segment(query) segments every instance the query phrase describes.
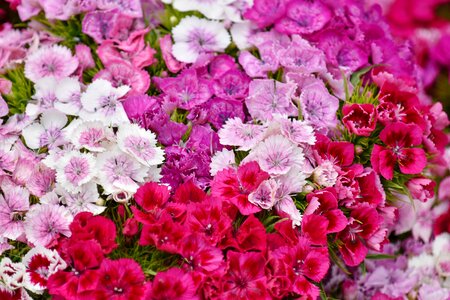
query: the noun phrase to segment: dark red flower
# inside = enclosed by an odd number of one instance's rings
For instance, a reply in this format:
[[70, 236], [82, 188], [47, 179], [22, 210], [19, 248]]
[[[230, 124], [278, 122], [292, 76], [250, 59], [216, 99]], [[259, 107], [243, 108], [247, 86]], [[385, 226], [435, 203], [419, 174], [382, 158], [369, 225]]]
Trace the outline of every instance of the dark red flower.
[[371, 162], [375, 171], [381, 174], [385, 179], [391, 180], [393, 177], [394, 168], [398, 165], [401, 172], [405, 174], [417, 174], [422, 172], [428, 162], [424, 150], [420, 148], [412, 148], [422, 144], [422, 132], [418, 126], [413, 124], [407, 124], [400, 122], [390, 124], [383, 129], [380, 134], [380, 139], [387, 146], [374, 145], [374, 146], [371, 156]]
[[376, 124], [377, 116], [375, 108], [372, 104], [354, 104], [350, 105], [344, 105], [342, 109], [344, 115], [342, 119], [344, 124], [350, 132], [360, 136], [369, 136], [375, 128]]
[[189, 270], [197, 270], [203, 272], [211, 272], [219, 268], [223, 261], [223, 256], [222, 251], [217, 248], [212, 246], [203, 240], [205, 239], [199, 235], [193, 234], [188, 236], [181, 241], [179, 245], [179, 254], [182, 255], [188, 266]]
[[342, 167], [349, 166], [353, 163], [354, 157], [354, 145], [349, 142], [340, 142], [332, 141], [327, 137], [321, 134], [316, 134], [317, 141], [314, 147], [318, 154], [320, 159], [333, 161], [337, 165]]
[[152, 225], [148, 225], [144, 224], [141, 234], [139, 244], [144, 246], [147, 245], [155, 245], [158, 249], [172, 253], [177, 253], [178, 248], [178, 244], [183, 237], [188, 233], [183, 226], [178, 223], [174, 222], [170, 217], [166, 216], [159, 220], [157, 224]]
[[448, 233], [450, 233], [450, 209], [449, 207], [448, 211], [443, 214], [442, 214], [436, 219], [434, 224], [433, 225], [433, 231], [435, 235], [436, 235], [447, 232]]

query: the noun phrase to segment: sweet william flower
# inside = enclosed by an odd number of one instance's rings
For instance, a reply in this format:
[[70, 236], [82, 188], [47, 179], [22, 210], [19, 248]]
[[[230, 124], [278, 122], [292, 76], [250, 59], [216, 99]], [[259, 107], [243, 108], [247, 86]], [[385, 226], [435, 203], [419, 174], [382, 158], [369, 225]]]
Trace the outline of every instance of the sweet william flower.
[[285, 12], [286, 8], [286, 0], [254, 0], [253, 6], [244, 13], [244, 18], [253, 22], [257, 24], [259, 28], [263, 28], [268, 26], [272, 24], [283, 16]]
[[175, 58], [181, 62], [192, 63], [196, 62], [200, 55], [212, 52], [223, 52], [230, 42], [230, 38], [229, 34], [222, 23], [215, 21], [211, 21], [193, 16], [189, 16], [182, 19], [178, 25], [173, 28], [172, 32], [173, 38], [175, 42], [172, 48], [172, 52]]
[[25, 74], [31, 81], [35, 82], [44, 77], [52, 76], [56, 78], [61, 78], [68, 77], [74, 73], [78, 66], [78, 59], [72, 55], [70, 50], [64, 46], [56, 45], [49, 47], [43, 47], [32, 54], [28, 56], [25, 66]]
[[434, 189], [436, 185], [436, 183], [430, 179], [428, 178], [422, 177], [419, 177], [411, 179], [406, 184], [412, 196], [416, 199], [421, 200], [419, 201], [425, 202], [433, 198], [434, 196]]
[[350, 132], [360, 136], [369, 136], [376, 127], [376, 121], [377, 117], [375, 107], [371, 104], [354, 104], [350, 105], [344, 105], [342, 109], [343, 115], [342, 121], [347, 128]]
[[66, 115], [54, 109], [50, 109], [52, 110], [47, 110], [42, 113], [39, 123], [34, 123], [30, 125], [23, 129], [22, 134], [28, 147], [32, 149], [37, 149], [43, 147], [53, 148], [61, 145], [65, 142], [62, 133], [62, 128], [66, 125], [67, 121]]
[[390, 124], [383, 129], [380, 134], [380, 139], [387, 146], [374, 145], [371, 156], [371, 162], [375, 171], [380, 174], [385, 178], [389, 180], [393, 179], [394, 169], [397, 164], [402, 174], [417, 174], [422, 172], [427, 163], [427, 158], [423, 149], [413, 147], [421, 145], [422, 139], [422, 131], [417, 125], [411, 124], [407, 124], [400, 122], [396, 122]]
[[145, 294], [145, 299], [158, 300], [173, 299], [196, 300], [200, 299], [196, 292], [196, 286], [193, 280], [191, 273], [186, 273], [180, 269], [176, 268], [171, 268], [166, 271], [157, 273], [152, 282], [147, 283], [147, 290]]
[[235, 146], [239, 146], [239, 150], [243, 151], [247, 151], [254, 147], [259, 142], [263, 139], [263, 136], [266, 128], [260, 125], [244, 123], [239, 117], [233, 117], [235, 118], [228, 119], [219, 132], [220, 143], [223, 145]]
[[0, 237], [15, 240], [25, 233], [23, 219], [25, 214], [29, 209], [29, 192], [24, 188], [17, 186], [7, 186], [2, 184], [3, 195], [0, 193]]
[[56, 177], [57, 181], [66, 191], [71, 192], [76, 192], [80, 191], [83, 185], [86, 184], [93, 179], [97, 172], [96, 169], [96, 162], [95, 158], [92, 154], [88, 153], [81, 153], [77, 151], [70, 151], [65, 154], [60, 158], [56, 167]]

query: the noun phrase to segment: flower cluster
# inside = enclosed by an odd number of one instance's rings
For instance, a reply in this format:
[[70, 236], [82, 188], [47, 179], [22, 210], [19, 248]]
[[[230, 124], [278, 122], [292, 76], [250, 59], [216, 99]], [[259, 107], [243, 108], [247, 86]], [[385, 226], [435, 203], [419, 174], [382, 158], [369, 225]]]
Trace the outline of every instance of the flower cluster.
[[[429, 296], [444, 300], [450, 296], [450, 192], [450, 157], [447, 128], [450, 123], [441, 103], [433, 103], [426, 93], [426, 76], [435, 76], [416, 60], [409, 45], [394, 36], [400, 34], [393, 23], [403, 0], [382, 7], [373, 1], [287, 0], [128, 0], [114, 1], [67, 0], [9, 0], [8, 21], [0, 29], [0, 299], [31, 299], [42, 296], [58, 299], [312, 299], [334, 297], [345, 299], [424, 299]], [[433, 68], [445, 61], [445, 55], [437, 45]]]

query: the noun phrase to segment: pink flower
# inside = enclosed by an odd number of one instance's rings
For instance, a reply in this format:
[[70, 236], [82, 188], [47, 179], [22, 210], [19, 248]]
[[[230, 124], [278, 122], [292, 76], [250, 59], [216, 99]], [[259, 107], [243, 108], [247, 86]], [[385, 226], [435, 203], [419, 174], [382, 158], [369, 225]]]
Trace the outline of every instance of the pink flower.
[[45, 146], [51, 149], [61, 145], [65, 143], [62, 133], [62, 128], [66, 125], [67, 121], [67, 116], [55, 109], [51, 109], [43, 112], [40, 119], [39, 123], [34, 123], [27, 127], [23, 129], [22, 134], [28, 147], [32, 149], [37, 149]]
[[425, 202], [433, 198], [434, 196], [434, 190], [436, 183], [430, 179], [423, 177], [420, 177], [411, 179], [407, 182], [407, 186], [411, 194], [414, 198], [419, 200], [423, 202]]
[[135, 299], [142, 299], [146, 289], [145, 284], [145, 276], [140, 265], [132, 259], [124, 258], [116, 260], [104, 259], [98, 271], [98, 283], [96, 289], [96, 296], [104, 299], [122, 300]]
[[0, 237], [15, 240], [24, 234], [24, 226], [23, 219], [25, 214], [29, 209], [29, 192], [25, 189], [21, 187], [10, 185], [12, 186], [6, 186], [2, 184], [3, 197], [0, 193]]
[[268, 26], [274, 23], [284, 15], [286, 7], [286, 0], [275, 0], [277, 1], [269, 0], [255, 0], [253, 6], [244, 13], [244, 18], [250, 20], [257, 24], [259, 28], [263, 28]]
[[257, 144], [249, 156], [246, 157], [246, 161], [254, 160], [258, 162], [262, 170], [274, 176], [287, 174], [291, 168], [296, 167], [302, 169], [304, 164], [304, 156], [302, 148], [298, 147], [287, 139], [281, 135], [272, 135], [263, 141]]
[[196, 294], [196, 287], [190, 273], [186, 273], [181, 270], [177, 268], [171, 268], [166, 271], [162, 272], [158, 272], [152, 282], [148, 283], [148, 287], [147, 291], [145, 295], [145, 299], [158, 300], [173, 299], [194, 300], [198, 300], [199, 298]]
[[252, 213], [260, 211], [260, 208], [252, 204], [248, 200], [248, 195], [252, 192], [256, 190], [260, 183], [269, 178], [269, 174], [261, 170], [259, 166], [256, 162], [250, 162], [240, 166], [237, 170], [230, 168], [218, 172], [211, 183], [211, 193], [213, 197], [229, 201], [239, 208], [240, 212], [244, 215], [248, 215]]
[[71, 234], [69, 226], [73, 219], [73, 218], [69, 211], [64, 206], [50, 204], [48, 205], [37, 204], [32, 206], [29, 212], [27, 213], [25, 221], [25, 230], [26, 236], [29, 242], [35, 245], [40, 245], [46, 247], [50, 247], [56, 244], [58, 238], [62, 235], [69, 237]]
[[68, 48], [58, 45], [54, 45], [51, 47], [45, 47], [41, 48], [32, 54], [28, 56], [25, 65], [25, 74], [31, 81], [35, 82], [44, 77], [51, 76], [58, 78], [68, 77], [74, 73], [77, 68], [79, 63], [77, 58], [73, 56]]
[[207, 273], [212, 272], [222, 266], [223, 260], [223, 256], [222, 251], [217, 248], [212, 246], [205, 242], [204, 238], [200, 235], [193, 234], [183, 239], [180, 243], [180, 248], [179, 252], [183, 257], [186, 263], [189, 270], [193, 270], [202, 272]]
[[420, 148], [412, 148], [415, 146], [421, 145], [422, 139], [422, 132], [418, 126], [413, 124], [407, 124], [400, 122], [390, 124], [383, 129], [380, 134], [380, 139], [387, 146], [374, 145], [374, 146], [371, 156], [371, 162], [375, 171], [380, 174], [385, 178], [389, 180], [393, 179], [394, 169], [398, 164], [400, 171], [404, 174], [417, 174], [422, 172], [428, 162], [424, 150]]
[[82, 186], [92, 180], [96, 174], [96, 163], [95, 158], [92, 154], [88, 153], [81, 153], [77, 151], [70, 151], [65, 154], [58, 162], [56, 169], [56, 177], [57, 181], [63, 188], [69, 192], [77, 192], [81, 190]]
[[263, 121], [272, 119], [273, 114], [277, 113], [282, 115], [295, 116], [299, 113], [292, 100], [296, 87], [296, 85], [291, 83], [283, 83], [270, 79], [254, 79], [249, 86], [249, 95], [245, 102], [250, 114], [252, 117]]
[[227, 272], [222, 280], [223, 298], [228, 300], [235, 299], [270, 299], [267, 289], [267, 279], [264, 272], [266, 261], [263, 255], [255, 252], [241, 253], [230, 251], [227, 254]]
[[159, 40], [162, 56], [166, 65], [166, 66], [170, 72], [174, 73], [178, 73], [185, 65], [184, 63], [180, 62], [177, 60], [175, 58], [172, 54], [172, 47], [173, 47], [171, 35], [169, 34], [159, 39]]
[[266, 130], [266, 127], [260, 125], [243, 123], [243, 121], [238, 117], [228, 119], [221, 129], [219, 131], [219, 136], [221, 145], [238, 146], [240, 151], [247, 151], [254, 147], [257, 143], [261, 141]]
[[343, 116], [342, 120], [344, 124], [350, 132], [360, 136], [369, 136], [376, 127], [376, 121], [377, 117], [375, 107], [371, 104], [354, 104], [350, 105], [346, 105], [342, 108]]
[[113, 0], [100, 0], [98, 1], [97, 2], [97, 7], [102, 10], [106, 10], [119, 9], [120, 12], [125, 15], [130, 17], [137, 18], [142, 18], [142, 11], [141, 2], [137, 0], [129, 0], [125, 1], [121, 0], [117, 1]]

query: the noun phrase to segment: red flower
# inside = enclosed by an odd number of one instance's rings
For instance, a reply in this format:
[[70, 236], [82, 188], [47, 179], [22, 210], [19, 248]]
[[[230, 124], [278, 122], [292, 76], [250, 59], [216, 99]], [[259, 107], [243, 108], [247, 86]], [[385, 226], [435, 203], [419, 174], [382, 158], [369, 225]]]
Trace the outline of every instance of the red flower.
[[54, 296], [60, 296], [64, 299], [71, 300], [78, 300], [78, 293], [88, 292], [94, 289], [99, 278], [97, 269], [100, 265], [103, 259], [102, 249], [98, 243], [92, 239], [88, 241], [77, 241], [68, 246], [67, 250], [69, 259], [68, 264], [72, 269], [69, 271], [60, 271], [50, 276], [47, 284], [49, 293]]
[[108, 254], [112, 252], [117, 246], [115, 242], [116, 236], [116, 229], [115, 225], [113, 221], [105, 217], [101, 216], [93, 216], [93, 214], [88, 212], [83, 212], [76, 215], [73, 221], [70, 226], [70, 228], [72, 235], [70, 239], [71, 241], [96, 240], [101, 247], [104, 254]]
[[364, 242], [368, 240], [374, 236], [380, 228], [382, 221], [382, 217], [377, 213], [376, 209], [368, 206], [361, 206], [353, 209], [347, 227], [337, 235], [337, 238], [341, 240], [343, 244], [338, 247], [345, 263], [350, 266], [357, 266], [363, 261], [368, 251], [368, 250]]
[[420, 145], [422, 141], [422, 131], [417, 125], [411, 124], [407, 124], [400, 122], [396, 123], [391, 123], [382, 130], [380, 134], [380, 138], [386, 146], [374, 145], [374, 146], [371, 156], [371, 162], [375, 171], [381, 174], [385, 179], [391, 180], [393, 177], [394, 167], [398, 164], [400, 171], [405, 174], [417, 174], [422, 172], [427, 163], [426, 155], [424, 149], [411, 147]]
[[349, 142], [340, 142], [332, 141], [327, 137], [321, 134], [316, 134], [317, 141], [314, 147], [321, 159], [325, 160], [329, 160], [339, 166], [349, 166], [353, 163], [354, 157], [354, 145]]
[[206, 243], [201, 236], [193, 234], [183, 239], [180, 243], [179, 249], [179, 253], [183, 256], [188, 265], [191, 270], [197, 270], [205, 272], [209, 272], [213, 271], [217, 269], [221, 266], [223, 259], [223, 255], [221, 250]]
[[344, 215], [342, 211], [338, 207], [337, 196], [336, 192], [334, 188], [327, 188], [322, 190], [316, 191], [313, 193], [308, 194], [306, 199], [309, 203], [305, 213], [307, 215], [312, 213], [321, 215], [325, 217], [328, 221], [327, 233], [335, 233], [341, 231], [346, 227], [347, 223], [347, 219]]
[[213, 197], [223, 200], [228, 200], [236, 206], [243, 215], [248, 215], [257, 212], [261, 210], [258, 206], [254, 205], [248, 201], [248, 195], [252, 192], [257, 189], [261, 182], [269, 178], [269, 174], [261, 170], [259, 166], [256, 162], [250, 162], [239, 166], [237, 171], [232, 168], [228, 168], [217, 173], [214, 179], [211, 183], [211, 193]]
[[241, 253], [230, 251], [227, 254], [227, 272], [222, 281], [223, 295], [221, 299], [226, 300], [234, 300], [238, 299], [242, 300], [249, 299], [247, 300], [262, 299], [260, 300], [271, 299], [267, 291], [267, 284], [265, 274], [265, 267], [266, 261], [263, 255], [260, 253], [255, 252]]
[[144, 225], [142, 231], [140, 238], [139, 244], [144, 246], [147, 245], [155, 245], [158, 249], [172, 253], [177, 253], [178, 248], [178, 244], [183, 237], [187, 234], [186, 230], [180, 224], [175, 222], [174, 222], [170, 217], [166, 216], [159, 220], [157, 224], [153, 225]]
[[319, 288], [312, 283], [308, 279], [318, 282], [322, 280], [328, 271], [330, 265], [327, 247], [321, 247], [312, 247], [309, 241], [304, 238], [300, 238], [298, 244], [294, 247], [282, 247], [276, 250], [272, 253], [274, 258], [280, 263], [286, 265], [287, 275], [292, 284], [294, 292], [303, 296], [308, 299], [316, 299], [319, 295]]
[[243, 223], [236, 232], [229, 232], [229, 234], [221, 247], [222, 248], [232, 247], [238, 250], [243, 252], [252, 250], [259, 251], [264, 251], [266, 248], [266, 230], [264, 226], [254, 215], [250, 215]]
[[354, 104], [350, 105], [344, 105], [342, 109], [344, 115], [342, 119], [344, 124], [350, 132], [360, 136], [369, 136], [376, 127], [376, 121], [377, 117], [375, 107], [371, 104]]
[[192, 182], [192, 180], [189, 180], [189, 181], [178, 186], [173, 198], [173, 201], [177, 203], [184, 203], [186, 204], [196, 202], [203, 202], [207, 196], [205, 192]]
[[434, 224], [433, 225], [433, 230], [435, 235], [436, 235], [447, 232], [450, 233], [450, 207], [447, 212], [443, 214], [442, 214], [436, 219]]
[[312, 244], [317, 245], [325, 245], [327, 242], [327, 229], [329, 225], [329, 222], [325, 216], [318, 215], [314, 214], [304, 215], [302, 221], [301, 228], [303, 236], [307, 238]]
[[99, 299], [124, 300], [132, 299], [135, 300], [143, 299], [144, 293], [146, 290], [145, 281], [145, 277], [139, 264], [135, 261], [131, 259], [122, 258], [117, 260], [104, 259], [98, 272], [99, 280], [96, 289], [96, 294]]
[[147, 285], [147, 290], [145, 295], [145, 299], [150, 300], [164, 300], [168, 299], [181, 300], [198, 300], [199, 298], [196, 294], [196, 287], [190, 274], [189, 273], [185, 273], [181, 270], [177, 268], [172, 268], [164, 272], [160, 272], [155, 276], [154, 280]]

